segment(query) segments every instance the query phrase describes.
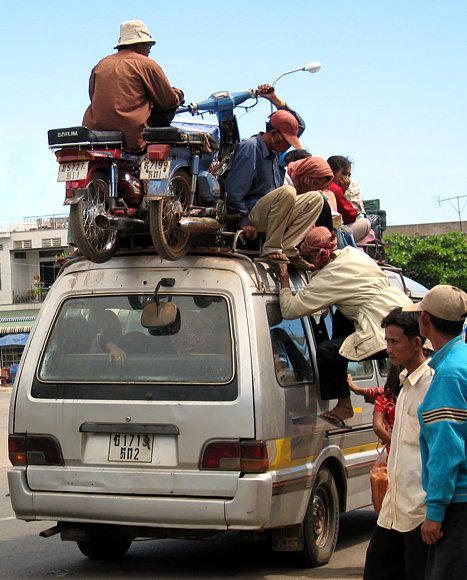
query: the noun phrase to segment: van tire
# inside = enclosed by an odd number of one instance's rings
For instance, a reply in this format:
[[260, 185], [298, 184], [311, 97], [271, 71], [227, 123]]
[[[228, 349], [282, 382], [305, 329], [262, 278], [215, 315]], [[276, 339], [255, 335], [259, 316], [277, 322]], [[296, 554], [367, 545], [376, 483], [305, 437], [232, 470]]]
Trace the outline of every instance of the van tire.
[[89, 541], [77, 541], [77, 545], [82, 554], [93, 560], [118, 560], [124, 557], [132, 543], [132, 539], [116, 539], [110, 536], [102, 536], [96, 535]]
[[339, 497], [336, 484], [332, 473], [326, 466], [322, 466], [317, 474], [303, 523], [304, 546], [300, 554], [301, 563], [308, 567], [317, 567], [328, 563], [334, 551], [337, 541], [339, 525]]

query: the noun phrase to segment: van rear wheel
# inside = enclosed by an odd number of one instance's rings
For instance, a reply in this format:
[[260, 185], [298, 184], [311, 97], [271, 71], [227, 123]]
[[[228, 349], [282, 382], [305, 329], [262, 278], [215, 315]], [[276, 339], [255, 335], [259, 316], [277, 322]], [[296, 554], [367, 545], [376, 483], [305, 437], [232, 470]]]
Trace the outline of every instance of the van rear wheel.
[[78, 547], [82, 554], [91, 559], [98, 560], [117, 560], [123, 558], [129, 549], [132, 543], [132, 539], [118, 539], [108, 536], [101, 536], [95, 535], [88, 541], [77, 541]]
[[328, 467], [322, 466], [317, 475], [307, 509], [303, 523], [304, 539], [304, 547], [300, 554], [300, 560], [303, 565], [314, 567], [321, 566], [328, 563], [334, 551], [337, 541], [339, 525], [339, 496], [334, 478]]

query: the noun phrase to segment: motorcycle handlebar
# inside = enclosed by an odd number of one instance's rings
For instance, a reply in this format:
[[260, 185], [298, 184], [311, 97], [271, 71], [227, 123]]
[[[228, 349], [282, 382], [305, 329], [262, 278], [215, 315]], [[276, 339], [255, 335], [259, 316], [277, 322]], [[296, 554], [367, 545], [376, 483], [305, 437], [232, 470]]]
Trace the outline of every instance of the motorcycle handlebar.
[[178, 108], [176, 113], [190, 112], [193, 115], [200, 114], [204, 112], [215, 114], [221, 111], [232, 110], [239, 105], [251, 98], [257, 98], [259, 92], [255, 89], [249, 89], [247, 90], [238, 92], [230, 93], [227, 91], [222, 91], [212, 94], [209, 98], [202, 101], [189, 104]]

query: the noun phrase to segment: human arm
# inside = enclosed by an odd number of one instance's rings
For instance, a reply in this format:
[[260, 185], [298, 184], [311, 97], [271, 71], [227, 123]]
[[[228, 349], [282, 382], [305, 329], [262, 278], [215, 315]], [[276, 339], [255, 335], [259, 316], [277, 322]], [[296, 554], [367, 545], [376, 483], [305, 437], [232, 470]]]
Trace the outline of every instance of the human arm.
[[147, 92], [149, 99], [155, 108], [162, 111], [174, 109], [184, 102], [184, 94], [182, 90], [171, 86], [168, 79], [160, 66], [154, 61], [148, 58], [147, 60], [142, 62], [146, 65], [142, 68], [141, 73], [142, 80]]
[[355, 222], [357, 217], [357, 211], [349, 200], [345, 197], [343, 188], [334, 182], [332, 182], [329, 187], [329, 188], [334, 194], [336, 200], [337, 210], [342, 216], [343, 222], [345, 224], [347, 224]]
[[281, 312], [284, 319], [293, 319], [312, 314], [326, 309], [334, 303], [333, 290], [334, 284], [327, 267], [316, 271], [306, 287], [294, 294], [292, 294], [287, 278], [280, 279], [281, 287], [279, 295]]
[[353, 382], [351, 373], [350, 375], [349, 373], [347, 376], [347, 382], [350, 390], [356, 394], [361, 396], [365, 396], [365, 391], [367, 390], [363, 388], [358, 386]]
[[373, 429], [375, 433], [384, 445], [390, 444], [391, 440], [391, 435], [387, 429], [384, 423], [384, 413], [375, 409], [373, 416]]
[[250, 240], [254, 240], [257, 238], [258, 234], [257, 230], [254, 226], [250, 225], [243, 225], [241, 229], [242, 229], [246, 238]]
[[108, 358], [109, 362], [114, 361], [119, 368], [123, 367], [127, 358], [126, 352], [114, 343], [110, 341], [105, 343], [105, 349], [108, 354]]
[[425, 519], [422, 525], [421, 530], [422, 540], [427, 544], [431, 545], [436, 543], [443, 535], [441, 528], [442, 522], [433, 521], [428, 519]]
[[458, 482], [465, 486], [465, 477], [467, 461], [466, 445], [467, 433], [467, 419], [465, 379], [461, 377], [442, 375], [435, 366], [435, 377], [423, 403], [419, 409], [419, 417], [421, 429], [420, 448], [422, 459], [422, 481], [426, 496], [425, 501], [427, 508], [426, 519], [441, 524], [444, 520], [446, 510], [456, 494]]
[[364, 392], [362, 393], [365, 399], [365, 402], [372, 404], [374, 404], [377, 398], [384, 394], [384, 387], [373, 387], [375, 388], [371, 388], [363, 389]]
[[279, 277], [280, 287], [281, 289], [286, 288], [290, 289], [290, 283], [289, 278], [288, 269], [286, 264], [282, 264], [278, 263], [279, 271]]
[[299, 125], [299, 129], [297, 135], [299, 138], [302, 135], [306, 127], [305, 123], [303, 119], [297, 112], [293, 110], [288, 106], [286, 102], [279, 98], [276, 93], [273, 86], [269, 84], [260, 84], [257, 89], [259, 96], [268, 100], [279, 110], [286, 110], [292, 114], [296, 119]]

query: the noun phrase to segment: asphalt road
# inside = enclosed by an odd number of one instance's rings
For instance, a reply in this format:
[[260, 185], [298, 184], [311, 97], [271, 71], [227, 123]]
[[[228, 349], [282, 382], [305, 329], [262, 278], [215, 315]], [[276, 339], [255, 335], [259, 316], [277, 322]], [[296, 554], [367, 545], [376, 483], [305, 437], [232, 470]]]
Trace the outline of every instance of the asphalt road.
[[365, 550], [376, 519], [372, 510], [361, 510], [343, 516], [337, 549], [329, 564], [320, 568], [306, 569], [298, 567], [291, 562], [290, 554], [273, 552], [262, 542], [250, 543], [240, 542], [235, 533], [223, 534], [213, 539], [201, 541], [163, 540], [134, 542], [125, 559], [116, 563], [91, 561], [83, 556], [73, 542], [62, 542], [58, 535], [45, 539], [38, 536], [39, 531], [52, 526], [55, 522], [26, 522], [15, 519], [9, 500], [6, 473], [9, 466], [7, 448], [9, 389], [1, 388], [0, 393], [0, 579], [29, 578], [63, 578], [69, 576], [79, 579], [105, 578], [114, 579], [155, 578], [159, 580], [180, 579], [210, 579], [230, 578], [274, 580], [311, 578], [341, 580], [362, 578]]

